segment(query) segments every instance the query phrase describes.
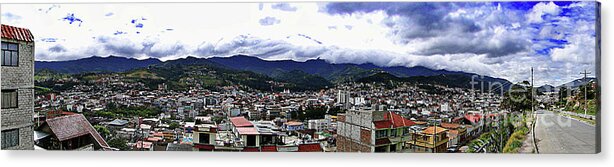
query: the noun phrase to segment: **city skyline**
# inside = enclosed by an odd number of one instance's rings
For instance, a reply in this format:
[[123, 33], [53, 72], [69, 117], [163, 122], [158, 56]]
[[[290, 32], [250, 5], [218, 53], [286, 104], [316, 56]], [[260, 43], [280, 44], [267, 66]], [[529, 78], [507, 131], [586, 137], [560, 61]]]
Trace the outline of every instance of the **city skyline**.
[[[373, 63], [380, 66], [422, 66], [430, 68], [469, 72], [503, 78], [515, 82], [527, 80], [530, 67], [535, 67], [536, 85], [558, 85], [580, 78], [579, 72], [587, 69], [591, 71], [595, 69], [596, 17], [595, 2], [505, 2], [413, 3], [397, 3], [237, 3], [157, 4], [39, 4], [35, 5], [9, 4], [2, 5], [2, 23], [30, 28], [36, 37], [36, 60], [57, 61], [111, 55], [141, 59], [152, 58], [168, 60], [191, 56], [197, 57], [230, 56], [237, 54], [245, 54], [268, 60], [289, 59], [299, 61], [320, 58], [332, 63]], [[199, 16], [196, 20], [186, 16]]]

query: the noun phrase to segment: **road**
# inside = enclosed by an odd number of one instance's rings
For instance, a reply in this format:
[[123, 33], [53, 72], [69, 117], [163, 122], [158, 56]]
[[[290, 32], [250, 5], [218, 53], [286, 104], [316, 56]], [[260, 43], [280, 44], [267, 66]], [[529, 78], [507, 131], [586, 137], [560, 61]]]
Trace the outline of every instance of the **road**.
[[551, 154], [580, 153], [596, 153], [596, 127], [586, 124], [582, 122], [564, 117], [549, 111], [542, 111], [537, 111], [537, 122], [535, 128], [535, 136], [539, 153], [546, 154]]

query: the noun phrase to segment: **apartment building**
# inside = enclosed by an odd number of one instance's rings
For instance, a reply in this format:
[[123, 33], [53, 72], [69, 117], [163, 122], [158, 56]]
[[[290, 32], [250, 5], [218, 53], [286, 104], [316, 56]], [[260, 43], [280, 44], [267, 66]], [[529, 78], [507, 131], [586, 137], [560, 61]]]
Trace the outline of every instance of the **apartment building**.
[[412, 140], [410, 131], [410, 127], [416, 124], [412, 121], [407, 119], [396, 113], [389, 111], [357, 110], [349, 110], [344, 114], [338, 114], [337, 135], [337, 152], [400, 152], [408, 147], [407, 142]]
[[2, 119], [1, 128], [1, 150], [34, 150], [33, 136], [34, 92], [34, 39], [32, 34], [29, 29], [16, 27], [2, 24], [1, 27], [1, 80], [1, 115]]

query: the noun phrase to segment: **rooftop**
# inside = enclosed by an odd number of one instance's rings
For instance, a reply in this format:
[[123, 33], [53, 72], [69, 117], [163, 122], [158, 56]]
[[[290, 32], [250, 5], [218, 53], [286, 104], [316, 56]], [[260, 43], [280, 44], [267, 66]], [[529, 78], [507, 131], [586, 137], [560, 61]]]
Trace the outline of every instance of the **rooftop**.
[[233, 117], [231, 118], [230, 119], [230, 120], [233, 125], [233, 126], [238, 127], [251, 127], [254, 125], [244, 117]]
[[29, 29], [11, 26], [3, 24], [1, 26], [1, 37], [3, 38], [21, 41], [33, 42], [34, 40], [34, 38], [32, 34]]

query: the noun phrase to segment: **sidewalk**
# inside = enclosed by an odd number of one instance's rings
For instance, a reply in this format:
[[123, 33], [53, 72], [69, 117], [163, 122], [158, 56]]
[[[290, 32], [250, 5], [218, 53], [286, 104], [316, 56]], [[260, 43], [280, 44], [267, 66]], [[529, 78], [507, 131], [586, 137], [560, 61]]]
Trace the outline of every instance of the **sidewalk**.
[[522, 146], [518, 151], [518, 153], [525, 154], [532, 154], [536, 153], [535, 148], [535, 146], [533, 138], [533, 127], [532, 129], [533, 122], [531, 118], [527, 122], [527, 128], [528, 126], [530, 130], [525, 137], [525, 139], [523, 142]]

